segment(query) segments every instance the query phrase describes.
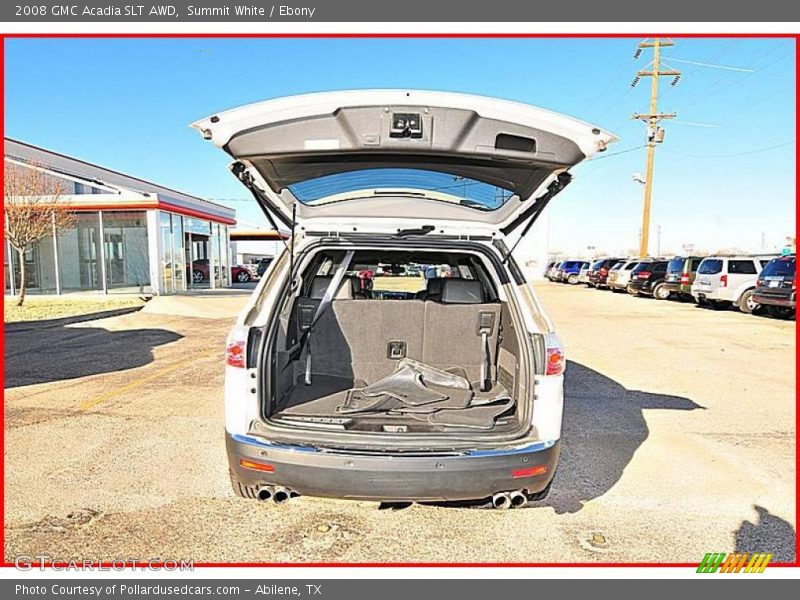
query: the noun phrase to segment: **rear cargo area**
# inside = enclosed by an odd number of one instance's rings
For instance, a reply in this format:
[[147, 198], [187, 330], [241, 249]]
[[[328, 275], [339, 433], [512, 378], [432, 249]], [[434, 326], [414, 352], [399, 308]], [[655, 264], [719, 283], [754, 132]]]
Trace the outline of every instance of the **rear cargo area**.
[[[520, 426], [516, 418], [519, 380], [518, 341], [507, 307], [474, 263], [451, 257], [448, 261], [462, 267], [445, 271], [446, 277], [424, 274], [382, 278], [376, 276], [369, 290], [360, 268], [350, 269], [327, 307], [317, 314], [333, 276], [321, 273], [311, 277], [304, 291], [292, 301], [285, 320], [285, 351], [277, 353], [274, 401], [269, 414], [273, 421], [307, 427], [351, 431], [410, 433], [465, 431], [486, 432], [512, 431]], [[356, 263], [365, 263], [365, 257], [357, 257]]]

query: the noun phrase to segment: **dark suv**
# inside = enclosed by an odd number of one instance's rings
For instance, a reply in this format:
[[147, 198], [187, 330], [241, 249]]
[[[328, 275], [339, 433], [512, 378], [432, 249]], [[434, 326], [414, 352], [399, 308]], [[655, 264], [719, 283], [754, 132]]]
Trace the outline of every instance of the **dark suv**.
[[603, 258], [593, 262], [587, 275], [589, 281], [589, 285], [599, 288], [606, 285], [608, 274], [611, 268], [618, 262], [625, 259], [615, 258]]
[[659, 294], [653, 294], [658, 299], [665, 299], [673, 294], [682, 298], [692, 298], [691, 293], [691, 286], [695, 279], [698, 267], [704, 257], [692, 256], [678, 256], [671, 259], [668, 263], [664, 286], [659, 289]]
[[753, 297], [753, 301], [775, 316], [791, 316], [796, 310], [796, 259], [795, 255], [773, 258], [764, 268], [759, 275]]
[[665, 277], [666, 277], [668, 261], [664, 260], [652, 260], [639, 263], [631, 272], [630, 282], [628, 283], [627, 292], [633, 295], [656, 295], [660, 298], [664, 293]]

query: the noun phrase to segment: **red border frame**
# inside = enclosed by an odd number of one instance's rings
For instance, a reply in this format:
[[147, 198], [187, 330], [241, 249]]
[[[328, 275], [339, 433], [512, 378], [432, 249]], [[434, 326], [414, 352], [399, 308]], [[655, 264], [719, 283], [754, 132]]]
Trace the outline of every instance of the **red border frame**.
[[[16, 38], [264, 38], [268, 39], [293, 38], [305, 39], [354, 38], [374, 39], [379, 38], [403, 39], [424, 38], [474, 39], [479, 38], [551, 39], [564, 38], [638, 38], [658, 36], [666, 36], [678, 39], [703, 38], [786, 38], [795, 40], [795, 60], [800, 46], [800, 33], [742, 33], [736, 34], [714, 33], [691, 33], [677, 34], [649, 32], [645, 33], [575, 33], [550, 34], [530, 33], [316, 33], [247, 33], [234, 34], [214, 33], [157, 33], [153, 34], [137, 33], [99, 33], [95, 34], [77, 33], [56, 33], [48, 34], [26, 33], [12, 34], [0, 33], [0, 60], [3, 77], [0, 83], [0, 111], [4, 116], [4, 71], [5, 39]], [[673, 567], [696, 568], [702, 557], [698, 557], [698, 563], [659, 563], [655, 562], [615, 563], [597, 562], [575, 563], [459, 563], [437, 562], [403, 563], [392, 562], [382, 563], [361, 562], [357, 563], [325, 562], [295, 563], [194, 563], [194, 567], [275, 567], [286, 568], [329, 567], [433, 567], [437, 568], [490, 567]], [[0, 541], [5, 548], [5, 462], [0, 469], [4, 477], [0, 481], [0, 518], [4, 527], [0, 533]], [[800, 537], [795, 526], [795, 563], [770, 563], [770, 567], [800, 567]], [[798, 496], [800, 481], [797, 476], [797, 467], [800, 462], [800, 449], [796, 438], [795, 475], [796, 482], [795, 499], [795, 517], [800, 511], [800, 500]], [[800, 91], [800, 66], [796, 59], [795, 70], [796, 116]], [[0, 445], [5, 448], [4, 412], [0, 416]], [[800, 421], [798, 411], [797, 390], [795, 390], [796, 400], [796, 431]], [[4, 555], [0, 567], [13, 568], [13, 563], [6, 563]], [[109, 567], [111, 563], [102, 561], [93, 564], [102, 567]], [[0, 349], [4, 349], [4, 330], [0, 335]], [[800, 155], [796, 154], [796, 174], [800, 163]], [[796, 120], [796, 138], [800, 131], [800, 124]], [[4, 132], [4, 118], [0, 123], [0, 132]], [[795, 367], [800, 363], [796, 354]], [[0, 365], [4, 367], [4, 353]], [[795, 232], [798, 223], [796, 214]]]

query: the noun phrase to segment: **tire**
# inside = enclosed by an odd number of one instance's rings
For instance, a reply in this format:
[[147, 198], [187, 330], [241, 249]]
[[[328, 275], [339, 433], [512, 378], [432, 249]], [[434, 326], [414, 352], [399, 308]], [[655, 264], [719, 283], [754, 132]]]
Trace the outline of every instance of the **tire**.
[[247, 485], [243, 483], [235, 476], [233, 472], [229, 470], [229, 474], [232, 490], [236, 496], [249, 499], [258, 499], [258, 486], [254, 485]]
[[629, 285], [626, 288], [627, 293], [633, 296], [639, 296], [639, 292], [633, 288]]
[[655, 299], [660, 300], [667, 300], [671, 296], [671, 292], [667, 289], [665, 283], [658, 283], [653, 289], [652, 295]]
[[204, 277], [202, 272], [198, 270], [193, 270], [192, 273], [192, 282], [196, 284], [200, 283], [203, 281]]
[[246, 271], [243, 270], [238, 273], [236, 278], [237, 282], [242, 283], [246, 283], [250, 281], [250, 274]]
[[760, 305], [753, 300], [754, 289], [750, 289], [745, 291], [741, 296], [737, 304], [738, 307], [741, 312], [747, 314], [751, 314], [759, 309]]
[[571, 285], [576, 285], [578, 282], [578, 276], [573, 274], [574, 275], [569, 275], [567, 279], [567, 283]]

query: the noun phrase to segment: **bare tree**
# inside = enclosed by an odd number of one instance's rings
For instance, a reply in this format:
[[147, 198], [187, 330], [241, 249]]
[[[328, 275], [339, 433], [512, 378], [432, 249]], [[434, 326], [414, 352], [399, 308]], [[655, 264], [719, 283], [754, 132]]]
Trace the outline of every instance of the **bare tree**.
[[51, 175], [35, 165], [23, 166], [5, 160], [4, 165], [4, 237], [17, 252], [20, 272], [17, 306], [21, 306], [24, 302], [27, 284], [25, 253], [41, 240], [50, 236], [65, 228], [71, 227], [74, 223], [74, 215], [62, 201], [65, 186], [62, 180]]

